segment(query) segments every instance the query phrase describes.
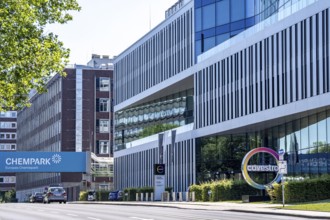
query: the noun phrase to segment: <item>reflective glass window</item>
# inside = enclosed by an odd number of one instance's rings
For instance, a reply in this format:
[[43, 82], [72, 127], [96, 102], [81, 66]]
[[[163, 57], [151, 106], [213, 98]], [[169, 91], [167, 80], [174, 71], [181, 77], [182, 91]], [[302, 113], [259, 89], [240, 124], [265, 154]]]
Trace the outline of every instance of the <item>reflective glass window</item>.
[[201, 40], [197, 40], [195, 44], [195, 51], [196, 55], [200, 55], [201, 53]]
[[279, 149], [281, 149], [288, 150], [286, 149], [285, 134], [285, 127], [284, 125], [280, 125], [279, 128], [278, 132], [279, 136], [278, 140], [279, 144]]
[[216, 36], [216, 43], [217, 45], [220, 44], [228, 39], [229, 39], [230, 36], [229, 33], [225, 33], [227, 34], [224, 34]]
[[208, 37], [210, 38], [206, 38], [204, 41], [204, 51], [206, 51], [210, 49], [215, 46], [215, 37]]
[[204, 6], [202, 9], [202, 28], [204, 29], [208, 29], [214, 27], [215, 27], [215, 4], [209, 4], [211, 5]]
[[309, 137], [308, 132], [308, 118], [306, 117], [301, 119], [301, 149], [305, 149], [308, 148], [309, 144], [308, 137]]
[[240, 29], [244, 29], [245, 27], [245, 20], [241, 20], [236, 22], [231, 23], [230, 27], [231, 31], [239, 30]]
[[327, 139], [326, 130], [327, 132], [326, 123], [326, 113], [324, 112], [319, 114], [318, 113], [318, 118], [317, 129], [318, 135], [317, 139], [318, 145], [318, 152], [321, 153], [327, 152], [326, 148], [327, 146]]
[[195, 0], [194, 3], [196, 8], [199, 7], [203, 6], [202, 5], [202, 0]]
[[229, 0], [224, 0], [216, 3], [216, 24], [217, 26], [229, 23], [230, 21], [230, 15], [229, 4]]
[[199, 8], [195, 10], [195, 31], [197, 32], [202, 30], [202, 20], [201, 13], [202, 9], [200, 8]]
[[232, 0], [231, 3], [231, 22], [237, 21], [245, 18], [245, 11], [244, 0]]
[[225, 25], [220, 26], [216, 28], [216, 35], [222, 34], [230, 32], [230, 25], [229, 24], [225, 24]]
[[249, 17], [251, 18], [247, 18], [245, 21], [245, 24], [246, 28], [253, 26], [255, 23], [255, 17]]
[[254, 16], [255, 3], [253, 2], [256, 0], [246, 0], [246, 17], [248, 18]]
[[319, 173], [327, 173], [328, 160], [326, 159], [329, 157], [327, 147], [327, 132], [326, 134], [327, 129], [326, 112], [321, 112], [323, 113], [318, 114], [318, 120], [317, 127], [318, 139], [317, 137], [318, 147], [317, 151], [318, 155], [318, 161]]
[[309, 117], [309, 147], [312, 148], [317, 148], [317, 122], [316, 115], [313, 115]]

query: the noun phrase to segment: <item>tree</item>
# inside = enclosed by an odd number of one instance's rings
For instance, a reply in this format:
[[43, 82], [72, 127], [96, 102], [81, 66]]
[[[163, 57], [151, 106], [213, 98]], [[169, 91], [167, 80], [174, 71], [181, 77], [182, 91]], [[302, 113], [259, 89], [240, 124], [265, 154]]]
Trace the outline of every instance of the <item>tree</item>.
[[47, 24], [59, 23], [63, 24], [72, 19], [72, 16], [68, 13], [73, 10], [78, 12], [80, 8], [76, 0], [1, 0], [0, 3], [0, 111], [5, 110], [15, 110], [29, 105], [29, 92], [34, 89], [40, 93], [45, 91], [44, 85], [51, 74], [58, 73], [64, 74], [63, 70], [68, 61], [69, 55], [69, 49], [63, 48], [63, 43], [59, 41], [57, 36], [52, 33], [45, 33], [44, 29]]

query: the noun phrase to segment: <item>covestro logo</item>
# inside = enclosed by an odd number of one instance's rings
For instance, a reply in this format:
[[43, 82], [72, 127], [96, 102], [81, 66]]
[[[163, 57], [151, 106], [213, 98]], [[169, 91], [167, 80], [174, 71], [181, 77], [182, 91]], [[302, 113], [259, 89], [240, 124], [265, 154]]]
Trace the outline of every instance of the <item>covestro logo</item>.
[[[244, 178], [248, 184], [255, 188], [260, 189], [265, 189], [269, 187], [274, 183], [280, 181], [282, 177], [282, 175], [278, 173], [278, 165], [279, 155], [273, 150], [269, 148], [263, 147], [259, 147], [261, 148], [256, 148], [248, 152], [245, 156], [242, 161], [241, 170]], [[261, 165], [249, 164], [249, 159], [250, 161], [251, 157], [259, 153], [267, 153], [271, 155], [275, 160], [277, 165]], [[257, 183], [250, 177], [249, 172], [276, 172], [277, 174], [275, 178], [270, 182], [266, 184], [259, 184]]]

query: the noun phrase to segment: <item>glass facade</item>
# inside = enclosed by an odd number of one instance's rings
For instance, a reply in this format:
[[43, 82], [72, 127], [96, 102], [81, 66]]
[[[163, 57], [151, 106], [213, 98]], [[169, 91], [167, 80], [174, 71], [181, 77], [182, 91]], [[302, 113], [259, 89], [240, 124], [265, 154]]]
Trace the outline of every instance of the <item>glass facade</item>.
[[115, 151], [124, 149], [125, 143], [133, 141], [142, 137], [142, 134], [145, 129], [151, 126], [159, 124], [167, 124], [176, 126], [180, 126], [188, 124], [193, 122], [193, 89], [174, 94], [142, 105], [137, 107], [131, 108], [121, 111], [116, 112], [115, 129]]
[[204, 52], [234, 36], [246, 29], [262, 21], [281, 10], [302, 0], [223, 0], [195, 0], [195, 55], [196, 57]]
[[[241, 163], [246, 153], [252, 149], [259, 147], [267, 147], [277, 151], [280, 149], [285, 149], [284, 160], [288, 161], [288, 176], [295, 176], [312, 177], [312, 176], [330, 173], [330, 110], [321, 112], [304, 117], [276, 126], [266, 129], [248, 133], [209, 137], [198, 139], [196, 143], [196, 150], [197, 182], [202, 182], [225, 177], [229, 178], [234, 174], [241, 173]], [[259, 176], [261, 183], [269, 181], [276, 173]], [[272, 160], [265, 156], [262, 160]], [[258, 158], [253, 159], [258, 161]]]

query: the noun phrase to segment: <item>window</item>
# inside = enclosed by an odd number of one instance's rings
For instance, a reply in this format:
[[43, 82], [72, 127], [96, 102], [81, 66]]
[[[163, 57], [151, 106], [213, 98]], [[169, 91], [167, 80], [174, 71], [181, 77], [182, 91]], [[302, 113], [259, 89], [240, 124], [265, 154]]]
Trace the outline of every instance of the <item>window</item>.
[[17, 116], [17, 112], [15, 111], [10, 111], [6, 112], [0, 112], [0, 117], [9, 118], [16, 118]]
[[12, 129], [16, 128], [16, 122], [1, 122], [0, 124], [0, 128], [7, 128]]
[[101, 140], [99, 142], [99, 153], [102, 154], [108, 154], [109, 152], [109, 141]]
[[16, 139], [16, 133], [1, 133], [0, 135], [0, 139]]
[[99, 122], [100, 123], [99, 126], [100, 127], [99, 132], [101, 133], [105, 133], [109, 132], [109, 120], [107, 119], [100, 119]]
[[229, 0], [225, 0], [223, 1], [217, 2], [216, 9], [217, 10], [216, 13], [217, 18], [216, 19], [216, 24], [217, 26], [229, 23], [230, 17], [230, 11], [229, 4]]
[[109, 112], [110, 108], [110, 103], [109, 99], [104, 98], [100, 98], [99, 101], [99, 111], [102, 112]]
[[245, 9], [244, 0], [232, 0], [231, 3], [232, 3], [231, 12], [231, 22], [237, 21], [243, 19], [244, 19], [245, 15]]
[[102, 77], [100, 78], [99, 79], [99, 90], [102, 91], [110, 91], [110, 78]]
[[215, 4], [211, 4], [204, 7], [203, 6], [202, 13], [202, 19], [203, 19], [202, 23], [203, 29], [208, 29], [214, 27], [215, 27]]

